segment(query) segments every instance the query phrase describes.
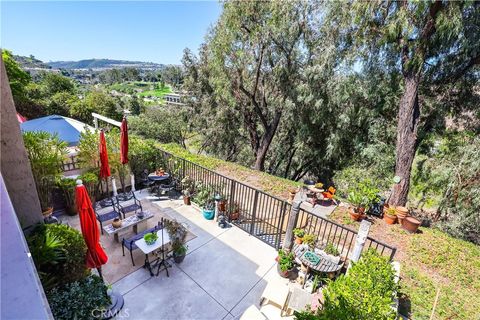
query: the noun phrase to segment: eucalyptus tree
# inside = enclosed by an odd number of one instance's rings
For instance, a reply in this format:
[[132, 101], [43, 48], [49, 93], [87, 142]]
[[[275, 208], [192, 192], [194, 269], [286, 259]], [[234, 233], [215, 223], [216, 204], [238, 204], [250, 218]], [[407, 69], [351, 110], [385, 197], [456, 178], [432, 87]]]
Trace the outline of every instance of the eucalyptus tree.
[[[195, 99], [202, 101], [215, 100], [210, 107], [203, 105], [220, 120], [216, 123], [232, 124], [231, 128], [241, 140], [246, 139], [252, 154], [254, 169], [265, 170], [265, 163], [270, 146], [277, 131], [282, 118], [295, 111], [294, 91], [296, 86], [302, 81], [301, 72], [309, 58], [308, 45], [305, 40], [309, 25], [309, 17], [314, 6], [310, 3], [303, 1], [282, 2], [278, 1], [226, 1], [224, 5], [222, 14], [208, 35], [196, 68], [192, 69], [188, 63], [193, 61], [190, 54], [185, 57], [187, 77], [203, 77], [207, 79], [203, 86], [203, 91], [194, 91]], [[232, 154], [240, 153], [238, 144], [230, 144]], [[186, 79], [186, 89], [192, 89], [192, 81]], [[239, 130], [232, 128], [240, 124]]]
[[407, 202], [412, 164], [423, 131], [429, 128], [432, 117], [443, 119], [445, 111], [451, 113], [460, 112], [467, 108], [471, 108], [474, 99], [473, 87], [478, 84], [480, 57], [480, 3], [472, 1], [437, 1], [410, 2], [406, 1], [338, 2], [330, 2], [324, 25], [341, 40], [341, 46], [355, 58], [362, 58], [365, 65], [376, 63], [392, 70], [401, 72], [402, 77], [403, 93], [398, 105], [395, 174], [401, 178], [400, 182], [393, 187], [390, 202], [395, 205], [403, 205]]

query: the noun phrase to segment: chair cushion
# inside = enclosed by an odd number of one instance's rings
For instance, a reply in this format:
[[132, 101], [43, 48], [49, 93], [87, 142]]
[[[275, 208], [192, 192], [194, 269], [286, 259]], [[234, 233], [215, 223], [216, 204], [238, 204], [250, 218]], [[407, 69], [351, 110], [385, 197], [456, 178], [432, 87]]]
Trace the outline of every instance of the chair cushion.
[[99, 214], [97, 212], [97, 220], [101, 221], [102, 222], [114, 219], [119, 217], [119, 214], [115, 211], [110, 211], [110, 212]]

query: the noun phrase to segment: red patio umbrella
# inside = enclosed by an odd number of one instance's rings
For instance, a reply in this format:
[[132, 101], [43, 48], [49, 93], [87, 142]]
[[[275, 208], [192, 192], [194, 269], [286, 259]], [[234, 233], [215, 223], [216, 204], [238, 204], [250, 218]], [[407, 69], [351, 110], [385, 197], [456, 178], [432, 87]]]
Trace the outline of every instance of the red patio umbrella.
[[125, 116], [124, 115], [121, 125], [120, 149], [121, 153], [120, 154], [121, 159], [121, 163], [124, 164], [128, 163], [129, 159], [128, 158], [128, 129], [127, 120]]
[[101, 271], [101, 266], [107, 262], [108, 258], [99, 241], [100, 235], [94, 211], [92, 207], [91, 201], [87, 191], [81, 180], [77, 180], [76, 193], [76, 203], [81, 225], [81, 230], [87, 246], [86, 264], [88, 268], [97, 268], [100, 276], [103, 279]]
[[108, 181], [108, 177], [111, 175], [108, 160], [108, 154], [105, 137], [104, 131], [103, 128], [100, 132], [99, 154], [100, 156], [100, 179], [105, 179], [106, 185], [107, 197], [109, 196]]
[[100, 142], [99, 146], [100, 160], [100, 178], [107, 178], [111, 175], [108, 160], [108, 154], [105, 137], [104, 131], [103, 128], [100, 132]]

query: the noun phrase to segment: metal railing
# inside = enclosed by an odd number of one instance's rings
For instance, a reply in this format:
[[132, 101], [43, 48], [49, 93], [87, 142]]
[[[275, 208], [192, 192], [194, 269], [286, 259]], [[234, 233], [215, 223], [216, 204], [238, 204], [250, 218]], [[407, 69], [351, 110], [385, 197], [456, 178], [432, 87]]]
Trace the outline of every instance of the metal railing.
[[[252, 187], [185, 159], [176, 156], [163, 150], [159, 149], [163, 157], [165, 168], [168, 172], [172, 172], [180, 182], [186, 175], [195, 181], [201, 181], [205, 184], [214, 186], [217, 191], [225, 195], [230, 206], [237, 202], [241, 209], [238, 219], [229, 221], [245, 231], [277, 249], [281, 247], [285, 237], [286, 229], [291, 209], [291, 204], [284, 200]], [[336, 247], [342, 257], [348, 258], [352, 252], [357, 231], [353, 230], [335, 222], [301, 209], [295, 227], [304, 229], [307, 233], [315, 235], [317, 239], [317, 246], [321, 247], [330, 244]], [[381, 254], [387, 256], [392, 260], [396, 252], [396, 248], [369, 237], [363, 248], [374, 248]], [[177, 190], [181, 190], [180, 183]]]

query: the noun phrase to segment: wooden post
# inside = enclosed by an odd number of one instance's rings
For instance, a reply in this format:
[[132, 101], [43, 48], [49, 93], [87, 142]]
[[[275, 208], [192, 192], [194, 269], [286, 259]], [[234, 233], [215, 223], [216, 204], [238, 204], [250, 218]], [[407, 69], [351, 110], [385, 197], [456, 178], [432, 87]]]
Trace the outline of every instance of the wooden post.
[[294, 242], [293, 235], [293, 230], [296, 226], [298, 220], [298, 216], [300, 208], [302, 201], [294, 200], [296, 201], [293, 201], [290, 213], [288, 220], [283, 248], [283, 249], [287, 251], [291, 251]]
[[360, 225], [359, 229], [355, 243], [355, 246], [350, 260], [353, 262], [357, 262], [358, 261], [360, 257], [365, 243], [368, 236], [369, 230], [371, 226], [371, 222], [367, 221], [368, 220], [363, 220]]

